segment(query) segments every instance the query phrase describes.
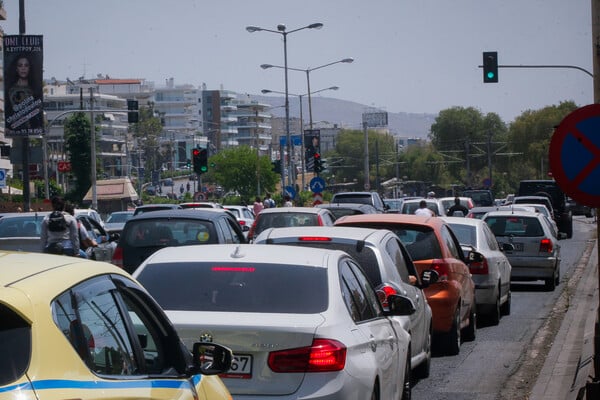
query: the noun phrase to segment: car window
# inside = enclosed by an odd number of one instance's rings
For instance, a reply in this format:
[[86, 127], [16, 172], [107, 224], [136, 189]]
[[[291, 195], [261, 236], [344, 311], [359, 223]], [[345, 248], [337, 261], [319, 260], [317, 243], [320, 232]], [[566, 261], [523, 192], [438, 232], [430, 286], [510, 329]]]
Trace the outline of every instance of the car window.
[[343, 299], [355, 323], [376, 318], [382, 315], [381, 307], [380, 307], [376, 296], [366, 278], [360, 272], [360, 268], [354, 264], [351, 264], [347, 259], [340, 264], [340, 275]]
[[401, 245], [396, 238], [390, 238], [385, 245], [385, 249], [389, 256], [393, 260], [397, 270], [401, 277], [403, 282], [409, 282], [409, 270], [408, 272], [406, 261], [401, 250]]
[[40, 215], [32, 215], [30, 216], [8, 216], [0, 219], [0, 237], [4, 238], [21, 237], [40, 237], [41, 226], [44, 216]]
[[482, 224], [482, 229], [484, 233], [484, 237], [490, 250], [495, 251], [500, 251], [499, 246], [494, 234], [493, 233], [487, 224]]
[[362, 195], [358, 194], [347, 195], [341, 194], [336, 194], [332, 199], [331, 203], [350, 203], [369, 204], [373, 204], [372, 196], [370, 194], [366, 194]]
[[218, 243], [218, 237], [214, 226], [211, 221], [196, 219], [174, 218], [161, 218], [159, 219], [137, 220], [132, 220], [127, 223], [126, 230], [120, 239], [126, 246], [136, 248], [164, 245], [176, 246], [180, 245], [203, 244], [214, 244]]
[[31, 326], [20, 316], [6, 305], [0, 303], [0, 355], [0, 387], [6, 385], [19, 379], [26, 371], [30, 361], [31, 355]]
[[438, 258], [442, 258], [442, 252], [434, 231], [430, 227], [422, 226], [414, 226], [409, 228], [404, 229], [396, 227], [393, 230], [405, 246], [413, 261], [417, 261]]
[[296, 313], [305, 314], [318, 313], [326, 310], [328, 303], [327, 269], [323, 268], [263, 263], [248, 265], [224, 262], [180, 262], [176, 263], [164, 263], [148, 264], [137, 274], [137, 280], [143, 285], [165, 310], [198, 311], [251, 312], [264, 313]]
[[462, 250], [459, 245], [455, 237], [447, 226], [442, 226], [441, 232], [442, 238], [445, 242], [452, 257], [461, 260], [463, 259], [462, 254]]
[[473, 245], [471, 246], [477, 247], [476, 234], [476, 228], [475, 226], [459, 224], [454, 224], [450, 223], [450, 227], [456, 236], [460, 244]]

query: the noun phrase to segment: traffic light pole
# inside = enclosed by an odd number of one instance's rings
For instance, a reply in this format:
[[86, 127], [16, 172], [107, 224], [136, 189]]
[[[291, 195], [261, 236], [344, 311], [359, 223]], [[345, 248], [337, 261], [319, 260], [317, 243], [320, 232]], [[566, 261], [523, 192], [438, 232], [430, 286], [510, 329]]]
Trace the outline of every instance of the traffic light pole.
[[[594, 77], [594, 74], [583, 68], [578, 66], [570, 65], [527, 65], [521, 64], [519, 65], [498, 65], [497, 68], [520, 68], [527, 69], [525, 68], [534, 69], [550, 68], [561, 69], [575, 69], [583, 72], [587, 74], [591, 77]], [[479, 65], [478, 68], [484, 68], [484, 65]]]

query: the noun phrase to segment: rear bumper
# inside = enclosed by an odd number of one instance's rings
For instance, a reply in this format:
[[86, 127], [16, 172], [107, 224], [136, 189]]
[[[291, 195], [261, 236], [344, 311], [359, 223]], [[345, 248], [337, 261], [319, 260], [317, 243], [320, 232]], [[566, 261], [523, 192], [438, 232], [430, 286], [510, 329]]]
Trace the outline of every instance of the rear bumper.
[[460, 297], [460, 290], [451, 283], [446, 281], [435, 283], [424, 290], [427, 299], [432, 311], [432, 326], [434, 333], [444, 333], [450, 331], [458, 304], [458, 300]]
[[511, 280], [526, 279], [545, 279], [554, 277], [555, 269], [559, 263], [555, 257], [518, 257], [514, 258], [508, 258], [512, 267], [511, 276]]

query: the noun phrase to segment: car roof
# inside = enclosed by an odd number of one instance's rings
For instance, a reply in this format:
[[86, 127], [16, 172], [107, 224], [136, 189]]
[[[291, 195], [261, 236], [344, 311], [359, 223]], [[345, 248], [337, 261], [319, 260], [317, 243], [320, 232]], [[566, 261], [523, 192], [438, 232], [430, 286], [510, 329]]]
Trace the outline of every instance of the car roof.
[[226, 214], [231, 216], [231, 214], [222, 209], [212, 208], [200, 208], [198, 209], [175, 209], [159, 210], [148, 213], [143, 213], [135, 216], [127, 222], [145, 219], [170, 218], [187, 218], [208, 219], [212, 219], [216, 218], [220, 215]]
[[356, 227], [347, 227], [321, 226], [316, 228], [309, 226], [302, 226], [300, 227], [292, 227], [270, 228], [266, 229], [257, 236], [257, 240], [262, 238], [271, 239], [306, 236], [317, 237], [338, 238], [342, 238], [346, 240], [356, 241], [379, 242], [391, 231], [383, 229], [379, 229]]
[[331, 208], [354, 209], [359, 210], [363, 209], [366, 211], [378, 211], [375, 207], [370, 204], [358, 203], [325, 203], [321, 204], [315, 205], [316, 208], [322, 208], [327, 209]]
[[444, 217], [440, 217], [448, 223], [451, 224], [459, 224], [464, 225], [475, 226], [480, 225], [484, 223], [481, 219], [473, 218], [456, 217], [448, 216], [442, 216]]
[[259, 215], [266, 213], [304, 213], [317, 214], [326, 211], [322, 208], [310, 207], [276, 207], [274, 208], [266, 208], [260, 211]]
[[502, 216], [515, 216], [515, 215], [519, 216], [542, 217], [546, 217], [542, 214], [538, 213], [534, 211], [528, 211], [515, 210], [511, 211], [491, 211], [487, 213], [484, 217], [484, 219], [489, 217]]
[[387, 214], [367, 214], [347, 216], [342, 217], [335, 221], [335, 225], [341, 225], [345, 223], [379, 223], [383, 224], [388, 223], [396, 223], [420, 225], [425, 225], [433, 227], [438, 227], [444, 224], [444, 220], [438, 217], [422, 216], [410, 214], [394, 214], [391, 213]]
[[184, 250], [180, 247], [169, 247], [161, 249], [149, 256], [135, 272], [134, 276], [138, 274], [147, 263], [197, 262], [200, 260], [208, 262], [257, 263], [279, 263], [310, 267], [321, 267], [328, 264], [329, 257], [340, 257], [346, 253], [336, 250], [298, 247], [283, 245], [269, 245], [268, 251], [261, 244], [212, 244], [208, 245], [196, 245], [186, 246]]

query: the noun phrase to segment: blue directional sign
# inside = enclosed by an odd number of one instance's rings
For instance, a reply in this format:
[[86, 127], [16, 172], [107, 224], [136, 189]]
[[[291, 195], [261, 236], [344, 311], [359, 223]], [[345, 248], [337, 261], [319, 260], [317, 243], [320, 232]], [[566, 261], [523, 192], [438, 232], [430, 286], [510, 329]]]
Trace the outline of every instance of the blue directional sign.
[[555, 131], [550, 144], [549, 153], [551, 172], [559, 187], [568, 195], [582, 204], [592, 207], [600, 207], [600, 152], [600, 104], [591, 104], [575, 110], [564, 118]]
[[294, 199], [296, 196], [296, 192], [294, 188], [295, 187], [290, 186], [286, 186], [284, 190], [284, 195], [286, 195], [290, 196], [290, 198]]
[[0, 169], [0, 187], [6, 187], [6, 173], [4, 169]]
[[324, 179], [320, 177], [315, 177], [311, 179], [310, 184], [310, 188], [313, 193], [322, 193], [326, 186], [326, 183]]

